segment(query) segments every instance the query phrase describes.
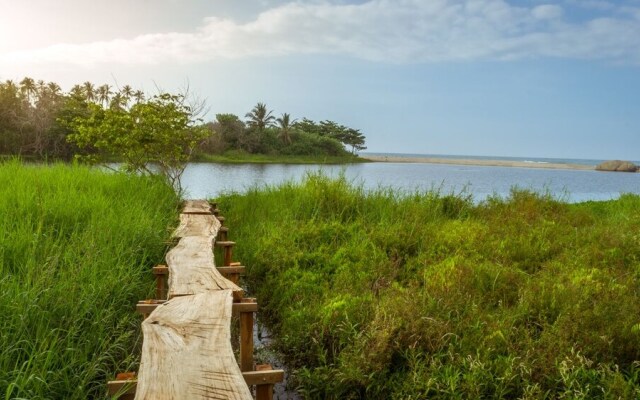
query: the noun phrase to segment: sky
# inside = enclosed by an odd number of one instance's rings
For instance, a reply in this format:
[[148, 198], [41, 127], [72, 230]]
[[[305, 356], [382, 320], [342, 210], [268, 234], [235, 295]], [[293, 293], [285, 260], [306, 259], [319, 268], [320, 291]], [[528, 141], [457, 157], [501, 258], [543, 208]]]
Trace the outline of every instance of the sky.
[[264, 102], [278, 116], [286, 111], [294, 118], [329, 119], [364, 132], [369, 152], [640, 160], [640, 0], [613, 1], [597, 0], [396, 0], [324, 1], [214, 0], [0, 0], [0, 80], [21, 80], [24, 76], [56, 82], [66, 89], [86, 81], [118, 87], [127, 84], [151, 93], [158, 90], [179, 91], [188, 86], [191, 92], [207, 101], [209, 121], [218, 113], [233, 113], [242, 117], [258, 102]]

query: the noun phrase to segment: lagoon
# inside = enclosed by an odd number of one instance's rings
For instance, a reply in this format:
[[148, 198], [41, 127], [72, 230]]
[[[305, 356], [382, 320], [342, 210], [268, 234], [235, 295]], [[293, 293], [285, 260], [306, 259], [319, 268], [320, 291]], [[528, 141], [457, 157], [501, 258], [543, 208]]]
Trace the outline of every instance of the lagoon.
[[507, 196], [513, 187], [548, 193], [559, 199], [571, 202], [579, 202], [593, 200], [608, 200], [617, 198], [623, 193], [640, 193], [640, 173], [616, 173], [591, 170], [543, 169], [512, 167], [455, 165], [444, 164], [379, 162], [341, 165], [242, 164], [190, 163], [184, 173], [183, 184], [188, 198], [214, 198], [225, 192], [243, 192], [252, 186], [272, 185], [291, 180], [299, 181], [309, 172], [321, 171], [331, 176], [337, 176], [342, 173], [350, 180], [369, 189], [380, 187], [392, 187], [400, 191], [408, 192], [438, 189], [444, 194], [463, 191], [472, 195], [475, 201], [481, 201], [492, 195]]

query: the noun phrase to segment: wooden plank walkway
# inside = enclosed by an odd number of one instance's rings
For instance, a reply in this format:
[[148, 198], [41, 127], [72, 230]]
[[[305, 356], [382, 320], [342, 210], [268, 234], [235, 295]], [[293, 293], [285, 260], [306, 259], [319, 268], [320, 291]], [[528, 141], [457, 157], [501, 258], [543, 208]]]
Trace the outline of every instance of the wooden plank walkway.
[[[256, 371], [253, 359], [253, 315], [258, 309], [255, 299], [243, 299], [243, 291], [236, 283], [244, 267], [231, 262], [231, 249], [235, 243], [226, 241], [218, 242], [224, 250], [224, 265], [221, 269], [231, 280], [225, 278], [216, 267], [213, 254], [213, 247], [219, 232], [225, 240], [228, 229], [221, 230], [223, 217], [217, 217], [218, 210], [204, 200], [185, 202], [179, 225], [172, 235], [180, 241], [166, 254], [166, 265], [153, 267], [158, 281], [157, 300], [141, 301], [136, 308], [147, 317], [142, 324], [143, 340], [141, 362], [137, 380], [130, 378], [109, 382], [109, 394], [123, 400], [133, 398], [137, 400], [206, 399], [248, 400], [253, 398], [248, 385], [256, 385], [258, 399], [272, 399], [273, 383], [282, 381], [285, 372], [271, 370], [270, 366], [262, 366]], [[231, 344], [230, 326], [233, 313], [238, 313], [240, 320], [240, 364], [236, 361]], [[163, 282], [167, 276], [168, 290]]]
[[168, 299], [179, 296], [198, 294], [209, 291], [230, 290], [234, 292], [236, 298], [242, 298], [242, 289], [232, 282], [224, 278], [216, 269], [212, 253], [213, 238], [209, 236], [185, 236], [178, 243], [166, 256], [166, 260], [169, 271], [169, 286]]
[[230, 328], [232, 297], [230, 290], [221, 290], [176, 298], [158, 306], [142, 324], [144, 339], [136, 395], [135, 399], [231, 399], [236, 400], [253, 399], [235, 359], [230, 343]]

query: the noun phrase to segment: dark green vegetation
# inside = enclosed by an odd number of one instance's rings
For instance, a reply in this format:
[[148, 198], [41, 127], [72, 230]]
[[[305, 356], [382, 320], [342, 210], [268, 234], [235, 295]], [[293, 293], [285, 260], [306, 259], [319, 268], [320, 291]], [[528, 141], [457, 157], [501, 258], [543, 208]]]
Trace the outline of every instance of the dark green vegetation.
[[177, 198], [170, 187], [157, 178], [109, 174], [74, 166], [24, 166], [16, 162], [0, 163], [0, 314], [3, 318], [0, 333], [0, 392], [5, 399], [83, 399], [101, 397], [106, 392], [105, 383], [116, 371], [135, 370], [140, 336], [140, 316], [135, 314], [134, 306], [137, 300], [150, 297], [154, 286], [150, 266], [163, 258], [165, 247], [163, 243], [170, 235], [169, 228], [175, 222]]
[[280, 155], [252, 154], [243, 152], [229, 151], [219, 155], [207, 154], [199, 154], [194, 157], [192, 161], [209, 162], [235, 164], [245, 163], [262, 164], [334, 164], [355, 163], [370, 162], [365, 159], [350, 154], [339, 156], [334, 156], [318, 155], [314, 156], [296, 155]]
[[640, 196], [626, 195], [615, 201], [566, 204], [542, 195], [515, 190], [508, 199], [493, 198], [477, 205], [463, 195], [416, 194], [400, 195], [388, 189], [369, 193], [344, 181], [313, 175], [301, 184], [288, 184], [218, 199], [237, 243], [237, 256], [247, 267], [250, 286], [258, 297], [262, 312], [303, 394], [309, 398], [373, 398], [377, 399], [468, 398], [607, 398], [636, 399], [640, 395]]
[[327, 120], [317, 123], [307, 119], [296, 121], [287, 113], [276, 119], [263, 103], [258, 103], [245, 117], [245, 121], [232, 114], [217, 114], [214, 122], [205, 123], [201, 118], [205, 107], [204, 103], [195, 99], [188, 92], [176, 94], [160, 93], [151, 97], [126, 85], [117, 89], [107, 85], [96, 86], [90, 82], [75, 86], [66, 93], [55, 83], [24, 78], [19, 84], [11, 81], [0, 82], [0, 155], [19, 155], [24, 158], [69, 160], [76, 154], [82, 154], [85, 160], [97, 162], [109, 159], [124, 162], [129, 170], [148, 172], [147, 166], [152, 163], [161, 167], [164, 176], [174, 183], [194, 151], [201, 155], [256, 154], [286, 158], [292, 156], [319, 157], [337, 157], [347, 161], [355, 157], [357, 151], [365, 149], [365, 137], [360, 131]]
[[[199, 147], [199, 151], [207, 154], [227, 157], [239, 154], [260, 154], [275, 157], [281, 156], [285, 159], [292, 156], [321, 157], [339, 157], [347, 161], [356, 157], [356, 152], [365, 149], [365, 136], [358, 130], [344, 126], [332, 121], [322, 121], [318, 123], [305, 118], [300, 121], [292, 120], [289, 114], [285, 113], [279, 118], [275, 118], [263, 103], [259, 103], [244, 117], [248, 118], [244, 123], [238, 116], [231, 114], [216, 114], [216, 121], [207, 125], [210, 130], [211, 134]], [[350, 151], [345, 150], [350, 147]]]

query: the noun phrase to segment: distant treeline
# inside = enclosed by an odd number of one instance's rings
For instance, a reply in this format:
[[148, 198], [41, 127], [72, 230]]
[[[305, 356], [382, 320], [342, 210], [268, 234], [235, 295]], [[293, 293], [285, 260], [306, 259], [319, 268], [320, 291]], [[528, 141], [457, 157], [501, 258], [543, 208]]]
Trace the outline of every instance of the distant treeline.
[[[39, 81], [27, 77], [18, 83], [8, 80], [0, 83], [0, 154], [40, 158], [69, 159], [80, 150], [66, 139], [69, 135], [74, 133], [74, 121], [90, 115], [90, 105], [98, 105], [106, 109], [127, 109], [146, 100], [145, 93], [128, 85], [117, 88], [105, 84], [98, 86], [90, 82], [73, 86], [70, 91], [64, 93], [58, 83]], [[216, 121], [204, 123], [209, 133], [195, 151], [214, 155], [232, 151], [256, 154], [291, 155], [347, 155], [365, 149], [365, 137], [360, 131], [328, 120], [317, 123], [308, 119], [293, 120], [287, 112], [276, 118], [264, 103], [258, 103], [245, 117], [244, 121], [234, 114], [216, 114]]]
[[365, 137], [359, 130], [347, 127], [328, 120], [317, 123], [306, 118], [299, 121], [291, 119], [290, 114], [285, 113], [279, 118], [274, 117], [264, 103], [258, 103], [246, 116], [246, 123], [237, 116], [232, 114], [217, 114], [215, 122], [207, 124], [211, 132], [210, 137], [201, 145], [200, 150], [210, 154], [220, 154], [230, 150], [240, 151], [256, 154], [302, 155], [328, 155], [337, 156], [346, 154], [347, 147], [353, 155], [360, 150], [365, 149]]

